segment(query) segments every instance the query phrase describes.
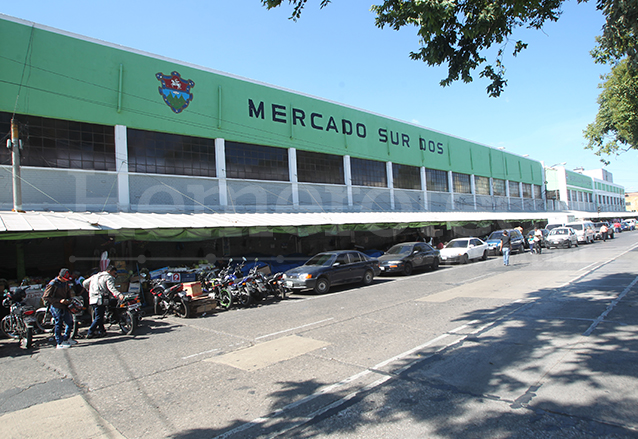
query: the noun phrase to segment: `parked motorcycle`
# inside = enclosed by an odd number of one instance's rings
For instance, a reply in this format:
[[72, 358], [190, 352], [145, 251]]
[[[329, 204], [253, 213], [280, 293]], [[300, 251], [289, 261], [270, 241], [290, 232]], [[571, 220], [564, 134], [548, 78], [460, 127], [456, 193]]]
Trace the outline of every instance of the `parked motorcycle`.
[[232, 306], [232, 296], [229, 290], [229, 284], [235, 281], [230, 279], [227, 276], [228, 272], [224, 270], [214, 270], [204, 274], [201, 281], [202, 283], [202, 288], [209, 297], [216, 299], [221, 308], [227, 310]]
[[22, 288], [17, 288], [14, 292], [7, 291], [1, 305], [10, 309], [9, 314], [4, 317], [0, 323], [0, 328], [5, 335], [11, 338], [19, 339], [20, 347], [27, 349], [31, 349], [33, 342], [33, 336], [35, 324], [35, 308], [24, 303], [27, 287]]
[[107, 307], [104, 319], [105, 324], [114, 325], [118, 325], [122, 334], [131, 335], [136, 331], [141, 321], [143, 314], [141, 310], [141, 301], [138, 294], [123, 293], [123, 298], [110, 301]]
[[169, 314], [173, 314], [182, 318], [188, 318], [190, 315], [190, 308], [189, 304], [191, 297], [187, 295], [183, 288], [183, 283], [178, 283], [171, 286], [165, 281], [159, 280], [152, 280], [150, 292], [152, 293], [154, 302], [154, 314], [160, 314], [162, 318]]
[[[71, 298], [71, 302], [68, 306], [70, 312], [71, 312], [73, 320], [72, 338], [76, 338], [81, 324], [85, 320], [87, 308], [84, 303], [84, 299], [80, 296], [75, 296]], [[46, 305], [48, 306], [37, 308], [35, 315], [36, 323], [35, 328], [37, 333], [50, 333], [54, 331], [55, 320], [51, 312], [51, 305]]]

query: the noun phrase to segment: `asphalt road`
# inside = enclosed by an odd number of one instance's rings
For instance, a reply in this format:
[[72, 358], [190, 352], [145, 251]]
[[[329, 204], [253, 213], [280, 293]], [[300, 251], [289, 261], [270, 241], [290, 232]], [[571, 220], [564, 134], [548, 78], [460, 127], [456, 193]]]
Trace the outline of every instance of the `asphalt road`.
[[378, 278], [368, 287], [339, 288], [323, 296], [299, 294], [251, 308], [217, 312], [192, 319], [146, 317], [138, 336], [112, 335], [105, 339], [83, 340], [71, 349], [59, 350], [44, 336], [38, 336], [34, 350], [20, 350], [15, 341], [0, 338], [0, 438], [254, 438], [258, 437], [333, 438], [621, 438], [638, 437], [638, 250], [638, 232], [626, 232], [609, 241], [569, 249], [512, 255], [510, 267], [504, 267], [500, 258], [401, 277]]

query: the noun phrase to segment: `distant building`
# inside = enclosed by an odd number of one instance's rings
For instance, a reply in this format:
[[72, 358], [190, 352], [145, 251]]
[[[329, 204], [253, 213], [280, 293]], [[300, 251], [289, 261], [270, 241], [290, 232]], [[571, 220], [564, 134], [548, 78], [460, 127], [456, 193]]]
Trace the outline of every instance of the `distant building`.
[[589, 170], [580, 169], [573, 171], [568, 170], [563, 166], [545, 167], [547, 195], [546, 193], [548, 211], [555, 211], [602, 212], [620, 212], [625, 211], [625, 194], [623, 186], [613, 183], [613, 174], [603, 169]]
[[638, 212], [638, 192], [630, 192], [625, 194], [625, 207], [627, 211], [632, 212]]

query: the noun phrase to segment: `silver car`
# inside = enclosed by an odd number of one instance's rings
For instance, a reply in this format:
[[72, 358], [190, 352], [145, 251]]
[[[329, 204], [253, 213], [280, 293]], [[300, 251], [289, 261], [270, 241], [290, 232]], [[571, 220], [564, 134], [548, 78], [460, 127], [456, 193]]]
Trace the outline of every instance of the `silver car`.
[[547, 237], [547, 244], [548, 248], [556, 247], [557, 248], [562, 247], [569, 248], [573, 245], [578, 247], [578, 237], [575, 230], [570, 227], [559, 227], [551, 230]]

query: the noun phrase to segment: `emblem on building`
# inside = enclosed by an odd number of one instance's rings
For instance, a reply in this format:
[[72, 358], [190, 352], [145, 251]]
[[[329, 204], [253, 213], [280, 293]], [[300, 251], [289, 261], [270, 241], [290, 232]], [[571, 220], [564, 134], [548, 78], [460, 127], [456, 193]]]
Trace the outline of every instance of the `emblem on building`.
[[178, 72], [174, 71], [169, 75], [165, 75], [162, 73], [157, 73], [156, 78], [160, 81], [161, 85], [158, 89], [165, 102], [175, 113], [179, 113], [187, 107], [193, 98], [191, 91], [195, 84], [193, 80], [183, 80]]

